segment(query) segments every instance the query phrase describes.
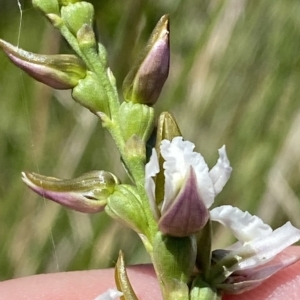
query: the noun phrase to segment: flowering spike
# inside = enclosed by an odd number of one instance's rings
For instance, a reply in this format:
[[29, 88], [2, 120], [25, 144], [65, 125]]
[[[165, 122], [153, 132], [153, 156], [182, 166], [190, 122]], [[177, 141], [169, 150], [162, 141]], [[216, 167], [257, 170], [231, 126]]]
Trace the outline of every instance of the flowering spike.
[[111, 173], [103, 171], [92, 171], [87, 173], [86, 173], [77, 178], [64, 180], [33, 173], [25, 172], [22, 173], [22, 179], [24, 183], [36, 193], [44, 197], [54, 201], [64, 206], [80, 212], [95, 213], [103, 210], [109, 196], [113, 193], [115, 186], [119, 184], [119, 180]]
[[131, 70], [126, 77], [123, 83], [123, 94], [126, 101], [130, 102], [146, 104], [151, 106], [157, 101], [163, 86], [168, 76], [169, 70], [170, 51], [169, 46], [169, 19], [168, 15], [164, 15], [159, 21], [154, 29], [146, 47], [140, 57], [136, 65]]
[[32, 77], [37, 80], [56, 89], [70, 89], [77, 85], [79, 80], [85, 77], [86, 73], [86, 68], [84, 63], [77, 57], [73, 55], [41, 55], [25, 51], [6, 42], [0, 39], [0, 47], [7, 55], [12, 62], [17, 66], [22, 69]]

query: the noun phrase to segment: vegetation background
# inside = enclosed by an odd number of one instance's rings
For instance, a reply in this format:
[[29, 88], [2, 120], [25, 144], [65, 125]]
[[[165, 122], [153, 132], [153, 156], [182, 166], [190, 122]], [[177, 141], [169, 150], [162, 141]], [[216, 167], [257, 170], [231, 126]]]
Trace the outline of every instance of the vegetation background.
[[[300, 227], [300, 41], [300, 2], [296, 0], [258, 1], [236, 0], [214, 0], [200, 1], [190, 0], [138, 1], [94, 0], [99, 39], [108, 49], [111, 67], [120, 87], [125, 76], [161, 15], [169, 13], [171, 21], [171, 62], [170, 75], [159, 101], [155, 106], [158, 114], [165, 109], [171, 111], [177, 119], [185, 138], [194, 142], [211, 167], [217, 159], [217, 149], [225, 143], [234, 172], [225, 189], [216, 199], [216, 204], [231, 204], [258, 215], [275, 228], [290, 220], [295, 226]], [[34, 81], [10, 63], [4, 54], [0, 53], [0, 257], [0, 280], [39, 273], [96, 268], [114, 266], [119, 248], [124, 251], [129, 264], [140, 263], [149, 261], [137, 236], [109, 219], [105, 214], [87, 215], [70, 211], [40, 197], [35, 196], [20, 180], [20, 171], [27, 170], [56, 177], [71, 178], [90, 170], [101, 169], [112, 171], [124, 181], [128, 180], [122, 169], [117, 152], [109, 136], [101, 127], [95, 116], [71, 100], [69, 91], [56, 91]], [[66, 43], [39, 12], [32, 8], [31, 1], [20, 0], [21, 14], [17, 0], [0, 0], [0, 37], [29, 51], [40, 53], [67, 53], [71, 51]], [[232, 243], [232, 237], [224, 230], [216, 229], [215, 236], [216, 247]]]

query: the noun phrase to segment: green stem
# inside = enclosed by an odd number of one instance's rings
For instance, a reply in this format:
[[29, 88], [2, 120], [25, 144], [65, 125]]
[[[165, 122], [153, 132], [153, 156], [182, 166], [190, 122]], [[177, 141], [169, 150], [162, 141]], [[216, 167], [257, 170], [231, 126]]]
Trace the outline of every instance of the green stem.
[[[54, 26], [58, 28], [67, 41], [77, 54], [85, 63], [89, 69], [95, 73], [99, 81], [103, 86], [106, 92], [110, 110], [110, 118], [102, 118], [103, 126], [107, 128], [114, 140], [122, 158], [124, 161], [132, 176], [139, 192], [148, 223], [149, 233], [147, 237], [151, 244], [155, 234], [157, 231], [157, 225], [154, 219], [146, 193], [144, 185], [145, 183], [145, 171], [144, 158], [137, 162], [129, 158], [125, 150], [125, 142], [122, 134], [119, 113], [120, 102], [113, 75], [109, 68], [106, 67], [99, 57], [94, 45], [81, 45], [76, 38], [70, 31], [61, 19], [53, 21]], [[150, 255], [151, 255], [152, 248], [148, 244], [146, 248]]]

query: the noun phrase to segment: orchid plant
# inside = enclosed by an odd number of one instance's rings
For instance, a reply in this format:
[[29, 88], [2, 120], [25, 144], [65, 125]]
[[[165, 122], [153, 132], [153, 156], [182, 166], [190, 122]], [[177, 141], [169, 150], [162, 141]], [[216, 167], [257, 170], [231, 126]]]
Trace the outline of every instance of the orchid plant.
[[[111, 134], [121, 155], [121, 160], [131, 180], [131, 184], [122, 184], [115, 174], [103, 170], [90, 171], [74, 179], [61, 179], [28, 172], [21, 173], [23, 182], [35, 192], [68, 208], [85, 213], [104, 212], [119, 222], [132, 229], [138, 234], [151, 258], [161, 289], [163, 299], [221, 299], [224, 294], [241, 293], [255, 287], [279, 270], [299, 260], [299, 256], [286, 255], [285, 249], [300, 239], [300, 230], [287, 223], [274, 231], [260, 219], [229, 205], [212, 208], [215, 198], [223, 189], [230, 177], [232, 170], [224, 145], [218, 150], [219, 157], [215, 166], [210, 170], [201, 154], [194, 151], [195, 145], [184, 139], [174, 118], [169, 112], [162, 112], [156, 122], [154, 107], [169, 73], [170, 52], [169, 43], [169, 18], [166, 14], [159, 20], [145, 48], [123, 82], [123, 103], [117, 91], [115, 78], [108, 65], [106, 48], [97, 41], [93, 28], [94, 8], [89, 2], [74, 0], [33, 0], [33, 5], [40, 10], [61, 33], [74, 50], [75, 55], [44, 55], [29, 53], [0, 39], [0, 46], [14, 64], [39, 81], [57, 89], [71, 89], [73, 99], [99, 117], [100, 122]], [[127, 275], [123, 256], [120, 251], [115, 274], [116, 288], [105, 292], [95, 299], [137, 299]], [[215, 220], [230, 229], [238, 241], [223, 249], [212, 249], [212, 224]], [[149, 145], [153, 148], [151, 155], [147, 154], [146, 149]], [[152, 137], [155, 136], [155, 142], [151, 145]]]

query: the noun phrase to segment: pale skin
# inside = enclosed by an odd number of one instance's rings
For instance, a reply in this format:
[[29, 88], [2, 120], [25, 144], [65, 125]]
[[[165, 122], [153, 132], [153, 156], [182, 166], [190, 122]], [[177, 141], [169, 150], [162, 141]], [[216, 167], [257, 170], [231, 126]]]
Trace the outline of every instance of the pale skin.
[[[115, 287], [113, 279], [114, 273], [114, 269], [106, 269], [102, 270], [98, 270], [45, 274], [26, 277], [4, 281], [0, 283], [0, 300], [23, 300], [27, 299], [34, 300], [91, 300], [108, 289]], [[295, 300], [299, 300], [300, 290], [300, 262], [297, 262], [274, 275], [254, 290], [239, 295], [231, 296], [224, 296], [223, 300], [247, 300], [251, 299], [260, 300], [280, 300], [284, 299]], [[160, 300], [162, 299], [157, 281], [153, 269], [150, 265], [142, 265], [128, 268], [128, 273], [135, 290], [139, 298], [145, 300]], [[300, 247], [292, 247], [296, 254], [300, 255]]]

